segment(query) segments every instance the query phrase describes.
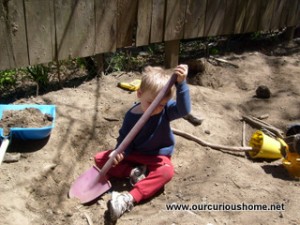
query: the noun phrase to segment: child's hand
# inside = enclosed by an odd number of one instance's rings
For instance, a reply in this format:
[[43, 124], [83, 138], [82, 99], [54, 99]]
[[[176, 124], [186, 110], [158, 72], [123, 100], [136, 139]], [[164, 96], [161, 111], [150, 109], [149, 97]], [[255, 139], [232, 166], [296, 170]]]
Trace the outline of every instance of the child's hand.
[[184, 64], [181, 64], [179, 65], [175, 68], [174, 73], [177, 74], [177, 83], [181, 83], [186, 79], [188, 72], [188, 65]]
[[[120, 153], [116, 155], [113, 162], [113, 167], [119, 164], [124, 158], [124, 157], [123, 153]], [[109, 154], [109, 158], [112, 157], [112, 156], [115, 151], [113, 151]]]

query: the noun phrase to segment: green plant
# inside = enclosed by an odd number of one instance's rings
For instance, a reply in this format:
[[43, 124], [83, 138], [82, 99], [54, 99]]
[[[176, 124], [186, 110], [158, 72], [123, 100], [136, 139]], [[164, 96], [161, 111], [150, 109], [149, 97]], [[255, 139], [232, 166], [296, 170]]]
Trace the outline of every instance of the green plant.
[[123, 71], [125, 71], [132, 70], [135, 66], [137, 62], [136, 59], [136, 57], [133, 57], [129, 51], [122, 51], [122, 50], [113, 54], [109, 57], [107, 58], [106, 62], [108, 65], [106, 72]]
[[37, 85], [37, 89], [36, 94], [38, 95], [40, 89], [45, 89], [49, 82], [49, 79], [48, 74], [50, 70], [49, 67], [47, 67], [41, 64], [42, 65], [38, 65], [32, 66], [27, 67], [27, 70], [30, 77]]
[[262, 38], [263, 36], [261, 32], [258, 31], [256, 32], [251, 33], [251, 35], [250, 39], [253, 40], [258, 40]]
[[16, 83], [16, 72], [17, 74], [16, 70], [3, 70], [5, 71], [0, 71], [0, 89], [9, 88], [15, 85]]
[[84, 58], [76, 58], [76, 63], [79, 68], [84, 69], [86, 66], [86, 60], [85, 62]]
[[209, 50], [209, 51], [211, 55], [215, 55], [219, 54], [219, 50], [215, 47], [214, 47]]
[[118, 52], [113, 55], [113, 57], [111, 57], [110, 64], [114, 72], [115, 71], [119, 71], [124, 70], [127, 56], [126, 56], [124, 52], [120, 51], [122, 52]]

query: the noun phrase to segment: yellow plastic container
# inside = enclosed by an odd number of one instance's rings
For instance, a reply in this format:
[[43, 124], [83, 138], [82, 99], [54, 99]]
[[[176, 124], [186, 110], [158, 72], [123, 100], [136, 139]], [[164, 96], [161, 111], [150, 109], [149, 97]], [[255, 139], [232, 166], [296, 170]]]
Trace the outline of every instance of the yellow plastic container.
[[282, 162], [283, 165], [288, 172], [291, 177], [295, 178], [300, 179], [300, 134], [296, 134], [298, 135], [291, 135], [285, 138], [285, 142], [287, 143], [288, 147], [284, 155], [284, 158]]
[[298, 153], [296, 153], [288, 152], [287, 155], [283, 161], [282, 160], [283, 165], [286, 169], [291, 177], [299, 179], [300, 177], [300, 157]]
[[267, 135], [258, 129], [252, 136], [249, 145], [254, 149], [248, 152], [248, 153], [251, 158], [256, 158], [275, 159], [279, 159], [283, 157], [281, 153], [281, 150], [284, 144], [286, 148], [286, 146], [285, 142], [280, 140], [280, 141]]

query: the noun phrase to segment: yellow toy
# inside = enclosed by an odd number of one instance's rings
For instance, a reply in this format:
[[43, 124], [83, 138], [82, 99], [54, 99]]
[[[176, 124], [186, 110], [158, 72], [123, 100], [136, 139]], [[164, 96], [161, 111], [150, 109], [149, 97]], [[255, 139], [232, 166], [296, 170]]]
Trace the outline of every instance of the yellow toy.
[[287, 130], [286, 135], [285, 141], [288, 145], [288, 149], [284, 152], [283, 153], [284, 158], [283, 161], [283, 165], [292, 177], [300, 179], [300, 124], [295, 124], [297, 125], [293, 125]]
[[280, 138], [276, 138], [276, 139], [270, 136], [269, 136], [262, 131], [261, 130], [257, 130], [252, 136], [249, 145], [254, 149], [248, 152], [250, 157], [253, 158], [259, 158], [274, 159], [278, 159], [282, 158], [282, 153], [281, 153], [287, 146], [285, 142], [281, 139]]
[[118, 83], [118, 87], [119, 87], [123, 89], [131, 91], [135, 91], [138, 90], [141, 84], [141, 80], [140, 79], [136, 79], [131, 82], [129, 83], [124, 82], [120, 82]]
[[279, 159], [282, 158], [282, 163], [284, 167], [288, 172], [291, 177], [295, 178], [300, 179], [300, 123], [292, 126], [287, 130], [285, 139], [278, 138], [274, 135], [268, 135], [261, 130], [257, 130], [252, 136], [250, 140], [249, 145], [254, 149], [248, 152], [248, 153], [251, 158]]

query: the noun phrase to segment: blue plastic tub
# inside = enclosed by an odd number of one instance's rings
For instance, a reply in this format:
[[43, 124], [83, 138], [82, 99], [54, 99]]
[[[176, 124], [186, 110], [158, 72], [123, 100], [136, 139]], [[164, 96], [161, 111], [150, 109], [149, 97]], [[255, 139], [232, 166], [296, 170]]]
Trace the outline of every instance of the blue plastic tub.
[[11, 127], [9, 137], [5, 136], [4, 137], [3, 128], [0, 128], [0, 137], [1, 139], [8, 138], [13, 138], [24, 140], [31, 140], [42, 139], [48, 137], [54, 127], [55, 118], [56, 114], [56, 109], [55, 105], [45, 105], [26, 104], [22, 105], [0, 105], [0, 119], [2, 118], [3, 112], [3, 111], [8, 110], [22, 110], [26, 108], [34, 108], [38, 109], [44, 114], [48, 114], [52, 116], [53, 120], [51, 126], [47, 126], [38, 128], [27, 128]]

